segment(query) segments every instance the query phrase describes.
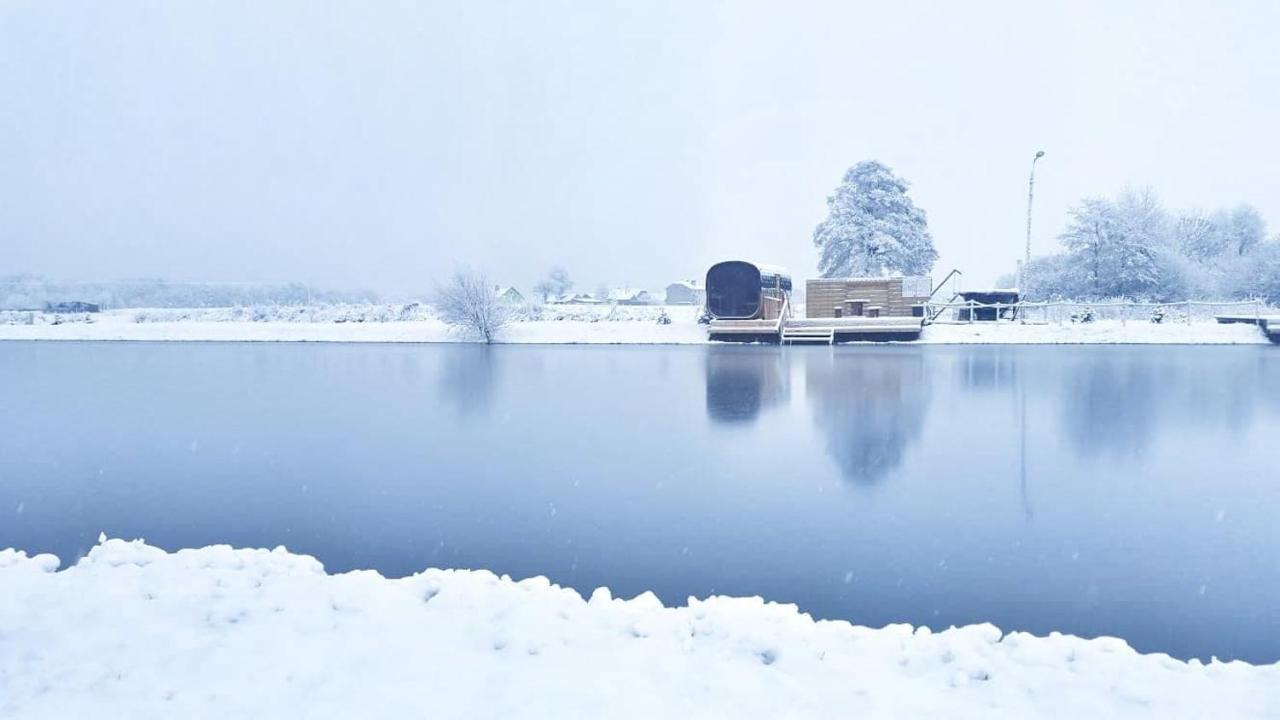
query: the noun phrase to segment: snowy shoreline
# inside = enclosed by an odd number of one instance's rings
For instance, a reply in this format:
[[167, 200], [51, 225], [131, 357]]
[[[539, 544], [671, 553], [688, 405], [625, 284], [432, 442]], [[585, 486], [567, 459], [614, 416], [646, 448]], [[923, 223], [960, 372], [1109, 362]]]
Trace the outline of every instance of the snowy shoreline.
[[[0, 340], [83, 341], [311, 342], [356, 343], [444, 343], [469, 341], [440, 320], [432, 318], [316, 321], [308, 315], [300, 319], [245, 320], [229, 310], [222, 318], [211, 311], [147, 311], [117, 310], [55, 324], [45, 321], [30, 324], [0, 323]], [[1206, 322], [1159, 324], [1102, 320], [1085, 324], [1024, 324], [1004, 323], [938, 324], [927, 326], [917, 343], [933, 344], [1268, 344], [1267, 336], [1253, 325]], [[708, 343], [706, 327], [696, 323], [696, 309], [687, 306], [665, 308], [672, 322], [660, 325], [656, 320], [659, 308], [627, 308], [621, 314], [608, 308], [585, 308], [549, 319], [520, 320], [510, 324], [498, 338], [501, 344], [613, 344], [684, 345]]]
[[814, 621], [794, 608], [751, 598], [690, 599], [685, 607], [665, 607], [651, 593], [623, 601], [599, 589], [587, 600], [540, 577], [516, 582], [484, 571], [434, 570], [395, 580], [367, 570], [329, 576], [315, 559], [278, 550], [234, 550], [223, 545], [168, 553], [139, 541], [104, 540], [76, 564], [60, 572], [55, 557], [0, 550], [0, 715], [14, 718], [119, 717], [542, 717], [949, 717], [962, 718], [1117, 717], [1129, 718], [1272, 717], [1280, 710], [1280, 666], [1177, 660], [1161, 654], [1138, 654], [1119, 639], [1008, 633], [986, 624], [935, 632], [903, 625], [874, 629], [839, 621]]

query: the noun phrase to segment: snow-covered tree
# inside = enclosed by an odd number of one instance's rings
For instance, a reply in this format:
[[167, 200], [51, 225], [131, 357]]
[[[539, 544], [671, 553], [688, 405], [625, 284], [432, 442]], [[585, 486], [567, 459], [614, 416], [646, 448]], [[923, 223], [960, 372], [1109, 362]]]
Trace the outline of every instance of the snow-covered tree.
[[1265, 238], [1265, 224], [1258, 212], [1249, 205], [1208, 213], [1191, 210], [1171, 220], [1151, 191], [1127, 192], [1115, 199], [1089, 198], [1070, 210], [1068, 227], [1061, 237], [1066, 253], [1034, 259], [1026, 270], [1024, 293], [1030, 298], [1066, 297], [1080, 299], [1122, 296], [1160, 300], [1179, 300], [1189, 298], [1237, 298], [1272, 297], [1272, 274], [1278, 252]]
[[908, 183], [895, 175], [887, 166], [875, 161], [863, 161], [846, 172], [840, 185], [827, 200], [829, 215], [814, 231], [813, 240], [820, 252], [819, 272], [824, 277], [877, 276], [889, 273], [923, 275], [929, 272], [937, 258], [924, 211], [916, 207], [907, 194]]
[[567, 271], [561, 266], [553, 266], [544, 279], [535, 284], [534, 290], [544, 303], [551, 298], [566, 294], [571, 290], [574, 284]]
[[1218, 256], [1224, 249], [1224, 236], [1218, 224], [1211, 218], [1197, 211], [1181, 213], [1173, 225], [1174, 242], [1181, 253], [1188, 258], [1201, 261]]
[[1258, 211], [1250, 205], [1244, 204], [1238, 206], [1229, 213], [1223, 213], [1224, 217], [1220, 222], [1223, 227], [1226, 248], [1239, 256], [1245, 255], [1264, 241], [1266, 233], [1266, 224]]
[[511, 307], [499, 299], [492, 285], [484, 274], [462, 269], [457, 272], [444, 284], [437, 288], [434, 305], [441, 318], [447, 323], [487, 343], [492, 343], [501, 331], [511, 321]]
[[1263, 299], [1274, 304], [1280, 304], [1280, 236], [1275, 239], [1258, 245], [1250, 254], [1250, 261], [1242, 270], [1238, 277], [1237, 296]]
[[1034, 257], [1024, 270], [1022, 293], [1025, 298], [1041, 300], [1060, 298], [1076, 299], [1086, 297], [1092, 293], [1086, 282], [1086, 274], [1082, 265], [1076, 258], [1066, 253], [1057, 253], [1052, 255]]
[[1250, 205], [1242, 204], [1231, 210], [1220, 210], [1207, 217], [1199, 213], [1182, 214], [1175, 224], [1174, 233], [1179, 249], [1189, 258], [1200, 261], [1210, 260], [1229, 254], [1243, 256], [1265, 240], [1266, 224], [1258, 211]]
[[1099, 198], [1089, 198], [1069, 211], [1068, 227], [1061, 237], [1072, 259], [1079, 264], [1084, 276], [1084, 286], [1089, 296], [1096, 297], [1122, 296], [1135, 297], [1151, 297], [1160, 294], [1163, 268], [1167, 261], [1168, 219], [1159, 202], [1150, 191], [1124, 193], [1115, 201]]

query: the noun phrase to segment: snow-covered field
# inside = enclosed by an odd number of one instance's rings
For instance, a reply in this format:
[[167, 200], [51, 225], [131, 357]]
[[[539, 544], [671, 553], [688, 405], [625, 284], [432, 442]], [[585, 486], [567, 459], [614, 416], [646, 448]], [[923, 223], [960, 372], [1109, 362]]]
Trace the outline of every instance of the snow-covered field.
[[1259, 718], [1280, 716], [1280, 665], [1179, 661], [1163, 655], [1139, 655], [1120, 640], [1002, 633], [990, 624], [935, 632], [903, 626], [870, 629], [843, 622], [816, 622], [792, 607], [749, 598], [690, 599], [684, 607], [665, 607], [650, 594], [623, 601], [600, 589], [588, 599], [537, 578], [516, 582], [483, 571], [431, 570], [404, 579], [386, 579], [370, 571], [328, 576], [314, 559], [285, 552], [214, 547], [170, 553], [141, 543], [107, 539], [71, 568], [55, 573], [56, 557], [0, 550], [0, 718], [400, 718], [579, 717], [1134, 718]]
[[[335, 306], [318, 308], [255, 308], [114, 310], [92, 315], [66, 316], [57, 325], [37, 313], [29, 324], [25, 314], [9, 313], [8, 319], [0, 315], [0, 340], [249, 341], [378, 342], [463, 342], [472, 339], [454, 330], [420, 306]], [[685, 344], [706, 342], [706, 328], [695, 321], [699, 310], [689, 306], [549, 306], [512, 322], [501, 334], [501, 343]], [[658, 316], [665, 311], [672, 323], [658, 324]]]
[[[434, 317], [428, 308], [414, 304], [396, 305], [196, 309], [115, 310], [97, 314], [57, 317], [36, 313], [0, 313], [0, 340], [262, 341], [365, 342], [458, 342], [470, 340]], [[502, 332], [499, 342], [522, 344], [694, 344], [707, 342], [706, 326], [696, 324], [698, 309], [688, 306], [549, 306], [527, 312]], [[920, 340], [925, 343], [1022, 344], [1266, 344], [1266, 336], [1251, 324], [1221, 325], [1210, 321], [1153, 323], [1101, 320], [1090, 323], [1011, 324], [1007, 323], [939, 324], [927, 327]], [[658, 318], [665, 311], [671, 324], [659, 324]]]

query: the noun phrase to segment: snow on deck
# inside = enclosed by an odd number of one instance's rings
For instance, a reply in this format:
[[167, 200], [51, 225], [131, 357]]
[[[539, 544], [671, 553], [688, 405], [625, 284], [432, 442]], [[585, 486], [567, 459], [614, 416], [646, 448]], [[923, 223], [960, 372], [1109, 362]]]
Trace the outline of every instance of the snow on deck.
[[329, 576], [316, 560], [282, 550], [235, 550], [222, 546], [168, 553], [140, 542], [105, 540], [71, 568], [57, 573], [55, 557], [0, 550], [0, 717], [16, 719], [105, 717], [172, 718], [806, 717], [951, 718], [1262, 718], [1280, 714], [1280, 665], [1183, 662], [1161, 655], [1139, 655], [1120, 640], [1002, 633], [989, 624], [935, 632], [903, 625], [872, 629], [839, 622], [816, 622], [793, 607], [747, 598], [691, 599], [685, 607], [664, 607], [651, 593], [621, 601], [598, 589], [588, 600], [539, 578], [515, 582], [484, 571], [433, 570], [398, 580], [365, 571]]

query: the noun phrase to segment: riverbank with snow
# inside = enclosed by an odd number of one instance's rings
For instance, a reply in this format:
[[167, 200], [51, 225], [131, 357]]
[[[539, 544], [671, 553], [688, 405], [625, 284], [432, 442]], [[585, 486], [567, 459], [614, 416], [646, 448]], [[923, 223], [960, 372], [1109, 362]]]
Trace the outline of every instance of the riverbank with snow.
[[1007, 323], [937, 324], [926, 327], [919, 341], [930, 344], [1158, 344], [1163, 345], [1194, 344], [1248, 345], [1269, 343], [1267, 336], [1254, 324], [1221, 324], [1214, 322], [1174, 323], [1160, 324], [1106, 320], [1088, 323], [1036, 324]]
[[[0, 318], [0, 340], [135, 341], [433, 343], [470, 341], [419, 305], [353, 307], [118, 310], [89, 315], [63, 316], [12, 313]], [[934, 324], [926, 327], [918, 342], [933, 344], [1267, 344], [1267, 337], [1255, 325], [1221, 324], [1206, 321], [1156, 323], [1101, 320], [1089, 323], [1010, 323]], [[502, 331], [498, 342], [514, 344], [707, 344], [706, 326], [696, 323], [698, 309], [688, 306], [548, 306], [514, 321]], [[663, 313], [670, 323], [659, 323]]]
[[17, 720], [78, 717], [289, 718], [655, 717], [1262, 718], [1280, 714], [1280, 665], [1183, 662], [1161, 655], [1139, 655], [1120, 640], [1004, 634], [989, 624], [937, 632], [901, 626], [872, 629], [841, 622], [815, 622], [792, 606], [720, 597], [667, 608], [651, 595], [621, 601], [600, 590], [587, 599], [538, 578], [516, 582], [481, 571], [430, 570], [404, 579], [386, 579], [370, 571], [329, 576], [315, 559], [286, 552], [213, 547], [169, 553], [139, 542], [103, 541], [71, 568], [57, 572], [58, 559], [0, 550], [0, 716]]

